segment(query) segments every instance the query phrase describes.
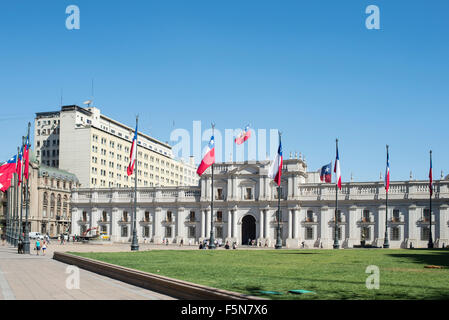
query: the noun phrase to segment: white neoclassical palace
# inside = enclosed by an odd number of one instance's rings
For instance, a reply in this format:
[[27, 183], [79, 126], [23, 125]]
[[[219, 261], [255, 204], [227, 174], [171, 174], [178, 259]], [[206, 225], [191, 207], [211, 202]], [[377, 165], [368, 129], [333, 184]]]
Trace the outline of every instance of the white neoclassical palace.
[[[276, 241], [277, 221], [276, 213], [278, 204], [276, 185], [267, 177], [269, 161], [251, 163], [223, 163], [214, 165], [214, 212], [215, 238], [247, 245], [249, 239], [254, 239], [263, 246], [273, 247]], [[196, 243], [210, 237], [211, 215], [211, 167], [200, 179], [200, 186], [139, 188], [137, 194], [137, 234], [140, 242], [145, 241], [159, 244], [166, 238], [171, 243]], [[284, 160], [281, 189], [281, 235], [284, 247], [331, 248], [334, 241], [335, 213], [335, 185], [320, 183], [318, 172], [307, 172], [306, 163], [301, 159]], [[344, 183], [338, 195], [337, 235], [342, 249], [360, 245], [362, 240], [373, 246], [383, 246], [385, 231], [385, 192], [383, 181]], [[72, 234], [81, 234], [90, 228], [96, 227], [113, 241], [126, 242], [131, 240], [132, 217], [134, 209], [134, 189], [75, 189], [72, 193]], [[390, 248], [427, 247], [429, 231], [429, 192], [428, 181], [396, 181], [390, 184], [387, 224]], [[449, 245], [449, 180], [434, 180], [434, 195], [432, 201], [432, 234], [435, 248]]]

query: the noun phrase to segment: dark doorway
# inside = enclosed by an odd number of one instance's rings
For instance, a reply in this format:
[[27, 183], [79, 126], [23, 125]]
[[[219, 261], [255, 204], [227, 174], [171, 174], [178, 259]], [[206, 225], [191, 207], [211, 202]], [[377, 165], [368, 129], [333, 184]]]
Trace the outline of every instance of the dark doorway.
[[250, 215], [246, 215], [242, 220], [242, 245], [246, 245], [248, 244], [248, 240], [250, 239], [252, 240], [256, 238], [256, 221], [254, 217]]

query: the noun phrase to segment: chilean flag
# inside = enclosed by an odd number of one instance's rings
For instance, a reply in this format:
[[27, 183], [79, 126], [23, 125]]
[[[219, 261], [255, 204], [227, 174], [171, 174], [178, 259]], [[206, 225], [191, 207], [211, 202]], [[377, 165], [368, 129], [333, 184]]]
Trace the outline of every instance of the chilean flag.
[[387, 162], [385, 176], [385, 187], [387, 193], [389, 190], [390, 179], [390, 175], [389, 158], [389, 153], [387, 150]]
[[16, 168], [17, 156], [15, 155], [4, 164], [0, 166], [0, 190], [4, 192], [6, 192], [9, 187], [10, 187], [11, 183], [11, 179], [13, 175], [14, 172], [16, 172]]
[[336, 154], [336, 160], [334, 170], [336, 181], [337, 184], [339, 189], [341, 190], [341, 176], [340, 169], [339, 156], [338, 147], [337, 145]]
[[330, 164], [325, 165], [321, 168], [320, 179], [322, 182], [331, 183], [331, 171], [332, 163], [328, 163]]
[[249, 139], [251, 135], [251, 132], [248, 125], [245, 127], [245, 131], [242, 131], [236, 139], [234, 140], [236, 144], [240, 145]]
[[434, 195], [433, 194], [433, 189], [432, 182], [433, 184], [432, 171], [432, 157], [430, 154], [430, 162], [429, 179], [429, 184], [430, 196]]
[[22, 162], [22, 156], [23, 148], [19, 153], [17, 159], [18, 160], [16, 164], [16, 172], [18, 176], [18, 186], [20, 186], [21, 182]]
[[133, 139], [131, 148], [130, 153], [130, 161], [129, 165], [127, 169], [127, 175], [130, 176], [133, 174], [136, 159], [137, 151], [137, 135], [138, 131], [137, 124], [136, 125], [135, 134]]
[[282, 148], [281, 141], [279, 141], [279, 144], [278, 151], [275, 158], [271, 164], [268, 175], [271, 178], [276, 182], [279, 187], [281, 182], [282, 168], [283, 163]]
[[208, 167], [215, 163], [215, 147], [214, 136], [212, 136], [208, 145], [207, 150], [202, 160], [200, 165], [197, 170], [197, 173], [200, 177]]
[[25, 144], [23, 153], [24, 171], [24, 176], [28, 181], [29, 175], [29, 151], [30, 147], [29, 142], [29, 136], [27, 136], [26, 144]]

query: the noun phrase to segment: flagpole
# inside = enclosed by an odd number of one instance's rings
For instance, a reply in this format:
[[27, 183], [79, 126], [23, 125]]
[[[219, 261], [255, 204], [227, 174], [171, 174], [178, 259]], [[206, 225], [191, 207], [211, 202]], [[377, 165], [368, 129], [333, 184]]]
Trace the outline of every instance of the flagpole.
[[[388, 189], [386, 184], [385, 186], [386, 190], [386, 203], [385, 222], [385, 231], [383, 248], [389, 248], [388, 229], [388, 201], [389, 183], [389, 179], [388, 182]], [[389, 147], [390, 146], [386, 145], [387, 155], [387, 161], [388, 175], [389, 173]], [[387, 176], [385, 176], [385, 179], [387, 179]]]
[[[432, 186], [433, 188], [432, 181], [432, 171], [430, 171], [429, 177], [430, 181], [430, 185], [429, 186], [430, 190], [429, 195], [429, 203], [430, 207], [429, 214], [429, 237], [428, 248], [430, 249], [434, 247], [434, 246], [432, 238], [432, 195], [433, 191]], [[432, 170], [432, 150], [430, 150], [430, 170]]]
[[[277, 190], [278, 188], [278, 202], [277, 221], [277, 238], [276, 242], [275, 249], [281, 249], [282, 247], [282, 242], [280, 229], [281, 211], [280, 205], [281, 195], [281, 188], [279, 183]], [[281, 143], [281, 133], [282, 132], [278, 131], [279, 139], [279, 146]], [[278, 169], [278, 170], [282, 170], [282, 167]]]
[[17, 172], [17, 167], [19, 159], [19, 150], [20, 148], [18, 146], [17, 151], [16, 165], [15, 178], [16, 176], [15, 183], [15, 212], [14, 217], [13, 236], [13, 244], [16, 248], [18, 240], [18, 238], [17, 240], [18, 232], [18, 193], [19, 189], [18, 182], [19, 176]]
[[25, 144], [25, 138], [26, 137], [22, 136], [22, 151], [21, 170], [19, 174], [20, 174], [21, 178], [21, 183], [22, 183], [21, 187], [19, 191], [20, 197], [20, 210], [19, 229], [19, 235], [18, 239], [22, 239], [23, 229], [22, 221], [23, 211], [23, 199], [24, 195], [23, 190], [24, 183], [23, 178], [24, 165], [23, 164], [23, 148]]
[[139, 249], [138, 241], [137, 237], [136, 226], [137, 204], [137, 188], [138, 172], [137, 167], [138, 169], [138, 162], [137, 158], [138, 154], [138, 131], [137, 133], [138, 127], [138, 116], [136, 116], [136, 142], [135, 147], [136, 145], [135, 156], [135, 162], [134, 166], [135, 174], [135, 179], [134, 198], [134, 202], [133, 223], [132, 239], [131, 250], [134, 251], [138, 251]]
[[[212, 163], [211, 168], [212, 173], [211, 178], [212, 179], [211, 184], [211, 229], [210, 234], [209, 249], [214, 249], [216, 248], [214, 242], [215, 242], [214, 233], [214, 211], [213, 207], [214, 201], [214, 163]], [[212, 136], [214, 136], [214, 129], [215, 125], [216, 124], [212, 123]]]
[[25, 203], [26, 207], [25, 226], [25, 236], [23, 245], [24, 253], [26, 254], [30, 254], [30, 249], [29, 230], [28, 222], [29, 210], [29, 201], [30, 203], [29, 194], [29, 177], [30, 179], [29, 172], [29, 155], [30, 149], [29, 151], [30, 145], [29, 141], [30, 133], [30, 128], [31, 124], [32, 123], [28, 122], [28, 127], [27, 142], [27, 151], [28, 173], [28, 178], [26, 182], [26, 192]]
[[[334, 241], [333, 248], [335, 249], [339, 249], [338, 232], [337, 233], [338, 227], [338, 218], [337, 220], [338, 212], [338, 177], [336, 177], [336, 183], [335, 187], [336, 193], [336, 202], [335, 213], [334, 236]], [[338, 153], [338, 139], [336, 139], [336, 149]]]

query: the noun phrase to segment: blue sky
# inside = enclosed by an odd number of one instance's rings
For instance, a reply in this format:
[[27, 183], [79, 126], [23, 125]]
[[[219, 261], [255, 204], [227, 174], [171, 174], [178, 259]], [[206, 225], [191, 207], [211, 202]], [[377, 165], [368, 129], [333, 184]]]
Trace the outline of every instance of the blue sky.
[[[192, 121], [201, 120], [204, 127], [214, 120], [218, 129], [239, 128], [250, 122], [255, 129], [278, 128], [283, 131], [284, 157], [295, 151], [305, 154], [310, 171], [335, 159], [335, 137], [339, 138], [340, 158], [343, 180], [348, 181], [352, 171], [356, 181], [375, 181], [385, 169], [385, 144], [390, 144], [390, 163], [392, 180], [408, 179], [411, 169], [417, 179], [427, 179], [429, 149], [433, 150], [434, 178], [439, 178], [441, 170], [449, 174], [449, 131], [447, 125], [449, 117], [449, 2], [444, 0], [424, 1], [381, 1], [377, 0], [319, 1], [264, 1], [260, 0], [226, 1], [90, 1], [74, 0], [67, 1], [1, 1], [0, 6], [0, 124], [2, 128], [0, 159], [5, 160], [14, 154], [29, 121], [33, 121], [35, 112], [58, 110], [63, 89], [63, 104], [81, 104], [91, 96], [91, 82], [94, 78], [95, 104], [107, 115], [133, 127], [137, 112], [140, 116], [140, 129], [163, 141], [168, 141], [173, 128], [192, 129]], [[65, 8], [72, 4], [78, 5], [81, 15], [81, 30], [67, 30]], [[365, 7], [376, 4], [380, 10], [380, 30], [367, 30]]]

